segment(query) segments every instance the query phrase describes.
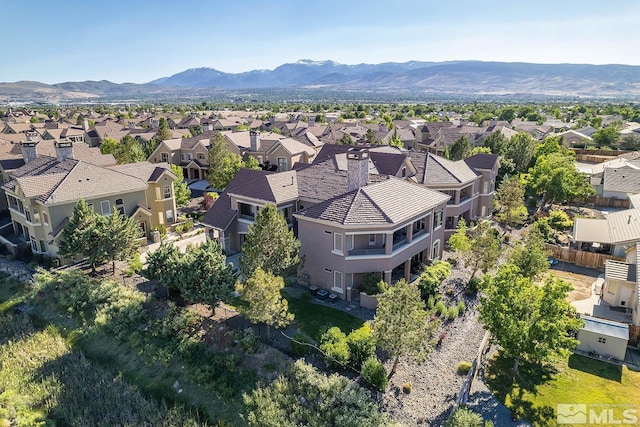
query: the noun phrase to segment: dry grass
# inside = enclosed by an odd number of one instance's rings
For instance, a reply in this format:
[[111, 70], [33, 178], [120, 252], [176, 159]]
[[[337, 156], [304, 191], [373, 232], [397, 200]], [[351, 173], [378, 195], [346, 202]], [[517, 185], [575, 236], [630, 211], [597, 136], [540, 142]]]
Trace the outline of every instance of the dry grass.
[[595, 277], [559, 270], [551, 270], [545, 275], [544, 279], [552, 275], [556, 277], [564, 280], [572, 285], [574, 289], [568, 295], [568, 299], [570, 302], [589, 298], [591, 294], [592, 285], [596, 279]]

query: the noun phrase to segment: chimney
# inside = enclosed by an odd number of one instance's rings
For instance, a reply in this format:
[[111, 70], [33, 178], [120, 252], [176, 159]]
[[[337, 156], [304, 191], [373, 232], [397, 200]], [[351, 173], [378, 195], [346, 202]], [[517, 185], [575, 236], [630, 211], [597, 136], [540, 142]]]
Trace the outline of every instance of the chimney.
[[260, 145], [260, 135], [258, 131], [250, 131], [250, 150], [253, 152], [257, 152]]
[[149, 121], [150, 125], [152, 129], [158, 129], [159, 127], [159, 119], [154, 117], [155, 118], [150, 118]]
[[384, 132], [388, 131], [387, 127], [385, 123], [380, 123], [379, 126], [379, 130], [380, 132]]
[[131, 130], [135, 130], [135, 121], [133, 120], [129, 120], [128, 123], [128, 128]]
[[36, 159], [38, 155], [37, 153], [38, 135], [36, 132], [27, 132], [26, 134], [27, 140], [20, 143], [23, 159], [26, 164]]
[[349, 192], [360, 188], [368, 184], [369, 166], [369, 152], [367, 149], [351, 148], [347, 151], [347, 188]]
[[87, 131], [88, 129], [89, 131], [89, 122], [87, 118], [84, 118], [83, 121], [83, 130]]
[[65, 140], [61, 141], [56, 141], [54, 144], [55, 147], [57, 160], [60, 162], [64, 162], [65, 160], [74, 158], [73, 147], [73, 143], [69, 140]]

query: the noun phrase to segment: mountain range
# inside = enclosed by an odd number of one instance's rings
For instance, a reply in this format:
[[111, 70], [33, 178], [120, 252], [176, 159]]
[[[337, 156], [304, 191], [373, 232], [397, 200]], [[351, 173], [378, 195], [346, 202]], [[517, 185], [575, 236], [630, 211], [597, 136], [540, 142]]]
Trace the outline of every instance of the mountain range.
[[502, 96], [506, 95], [636, 99], [640, 97], [640, 66], [620, 65], [547, 64], [470, 61], [418, 62], [346, 65], [331, 61], [300, 60], [294, 63], [284, 64], [272, 70], [255, 70], [239, 73], [227, 73], [211, 68], [194, 68], [144, 84], [125, 83], [119, 84], [103, 81], [68, 82], [49, 85], [37, 82], [24, 81], [12, 83], [0, 83], [0, 101], [15, 100], [45, 101], [55, 99], [75, 101], [93, 98], [104, 98], [181, 96], [179, 94], [199, 92], [205, 95], [217, 91], [232, 91], [273, 89], [378, 92], [382, 94], [405, 93], [427, 96], [441, 94], [467, 96]]

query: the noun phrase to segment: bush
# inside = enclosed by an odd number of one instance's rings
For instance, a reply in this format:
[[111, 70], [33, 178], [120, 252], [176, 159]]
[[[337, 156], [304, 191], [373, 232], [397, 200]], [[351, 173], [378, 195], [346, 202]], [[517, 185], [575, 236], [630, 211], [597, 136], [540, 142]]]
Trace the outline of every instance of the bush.
[[320, 341], [320, 348], [325, 355], [325, 360], [327, 365], [335, 369], [344, 368], [349, 361], [349, 349], [346, 335], [337, 327], [332, 327], [323, 334], [322, 335]]
[[573, 220], [570, 219], [569, 215], [565, 212], [561, 210], [551, 210], [548, 217], [548, 222], [550, 227], [556, 230], [564, 230], [569, 229], [573, 227]]
[[349, 358], [354, 366], [359, 369], [365, 361], [374, 355], [376, 346], [376, 344], [370, 327], [366, 322], [362, 327], [351, 332], [347, 337], [347, 343], [349, 350]]
[[152, 231], [158, 231], [160, 234], [160, 238], [162, 239], [166, 238], [167, 234], [167, 229], [165, 225], [163, 224], [159, 224], [152, 229]]
[[466, 375], [469, 371], [470, 370], [472, 365], [470, 362], [464, 361], [459, 363], [458, 363], [456, 367], [457, 373], [461, 375]]
[[465, 290], [466, 295], [474, 295], [478, 291], [481, 281], [479, 278], [475, 277], [470, 280], [469, 281]]
[[402, 386], [402, 389], [403, 393], [408, 394], [410, 394], [412, 390], [412, 383], [410, 382], [406, 383], [405, 382]]
[[447, 316], [448, 320], [453, 320], [458, 317], [459, 312], [458, 307], [454, 305], [454, 306], [449, 307], [447, 311]]
[[470, 410], [465, 407], [460, 406], [453, 412], [445, 424], [446, 427], [483, 427], [484, 424], [482, 416]]
[[439, 315], [444, 315], [447, 311], [447, 309], [443, 301], [438, 301], [435, 305], [436, 314]]
[[307, 355], [310, 350], [310, 346], [306, 345], [311, 343], [311, 342], [307, 335], [301, 332], [297, 332], [293, 337], [293, 339], [290, 343], [290, 349], [293, 354], [299, 357], [303, 357]]
[[435, 299], [434, 295], [430, 295], [427, 300], [427, 308], [429, 309], [433, 309], [435, 305]]
[[368, 295], [376, 295], [383, 294], [388, 288], [388, 284], [382, 280], [379, 279], [377, 274], [373, 273], [368, 273], [363, 279], [359, 287], [360, 291]]
[[382, 363], [377, 358], [373, 357], [368, 359], [363, 363], [361, 371], [361, 375], [364, 380], [372, 386], [377, 389], [381, 391], [385, 391], [388, 385], [387, 373]]
[[466, 309], [466, 305], [464, 301], [465, 300], [460, 300], [458, 303], [457, 307], [459, 312], [459, 314], [461, 317], [464, 313]]
[[128, 262], [128, 266], [124, 273], [127, 276], [131, 276], [136, 273], [139, 273], [143, 268], [143, 264], [140, 258], [140, 253], [136, 252]]
[[235, 334], [235, 339], [239, 346], [246, 352], [250, 354], [256, 353], [259, 349], [259, 344], [258, 339], [253, 329], [247, 328], [241, 331], [237, 331]]
[[418, 281], [418, 287], [420, 288], [423, 298], [425, 298], [430, 295], [436, 295], [439, 284], [451, 274], [451, 266], [448, 262], [436, 260], [429, 266], [425, 268]]

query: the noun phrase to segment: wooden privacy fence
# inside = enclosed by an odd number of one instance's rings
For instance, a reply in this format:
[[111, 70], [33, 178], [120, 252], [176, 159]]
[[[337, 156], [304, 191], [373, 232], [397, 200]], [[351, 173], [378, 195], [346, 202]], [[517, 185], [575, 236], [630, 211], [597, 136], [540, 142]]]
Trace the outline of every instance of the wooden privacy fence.
[[547, 244], [545, 249], [551, 252], [551, 256], [561, 261], [568, 262], [580, 266], [599, 269], [604, 268], [605, 260], [610, 260], [625, 261], [625, 259], [621, 257], [616, 257], [611, 255], [585, 251], [581, 251], [576, 249], [561, 247], [555, 245]]
[[585, 204], [598, 206], [619, 208], [628, 209], [630, 206], [630, 199], [621, 199], [611, 198], [600, 196], [588, 196], [584, 202]]

